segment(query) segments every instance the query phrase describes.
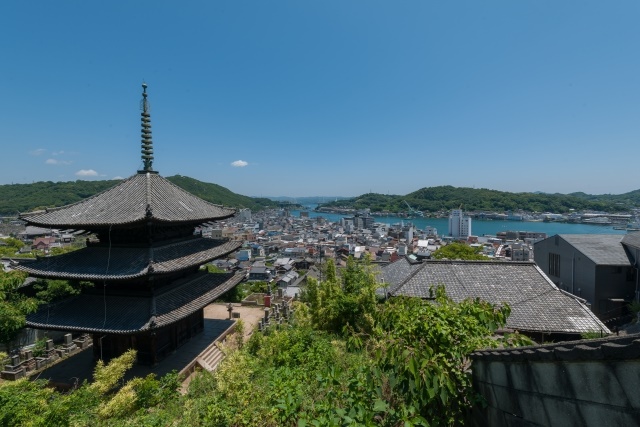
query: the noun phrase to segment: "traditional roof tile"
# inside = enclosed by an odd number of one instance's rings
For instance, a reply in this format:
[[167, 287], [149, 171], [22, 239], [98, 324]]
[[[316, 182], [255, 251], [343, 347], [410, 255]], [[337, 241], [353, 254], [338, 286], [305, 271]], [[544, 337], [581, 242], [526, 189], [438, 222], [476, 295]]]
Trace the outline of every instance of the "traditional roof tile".
[[[386, 282], [396, 284], [388, 291], [391, 296], [399, 295], [423, 298], [431, 297], [430, 288], [435, 285], [444, 285], [447, 295], [457, 302], [470, 298], [479, 298], [493, 304], [507, 303], [511, 308], [511, 314], [506, 322], [508, 328], [526, 331], [550, 333], [581, 333], [593, 331], [610, 332], [586, 306], [580, 299], [557, 288], [533, 262], [460, 261], [450, 261], [432, 260], [412, 265], [405, 259], [382, 268], [382, 276]], [[405, 266], [395, 266], [399, 263], [405, 263]], [[401, 274], [406, 274], [402, 279]]]
[[151, 221], [162, 223], [200, 223], [232, 217], [235, 213], [235, 209], [227, 208], [207, 202], [189, 193], [152, 171], [134, 175], [111, 188], [79, 202], [58, 208], [22, 214], [21, 218], [31, 224], [43, 227], [86, 229]]
[[194, 266], [203, 264], [233, 252], [241, 246], [241, 242], [215, 240], [207, 238], [195, 238], [155, 247], [87, 247], [79, 250], [56, 256], [40, 258], [36, 261], [18, 265], [16, 269], [37, 277], [64, 279], [87, 280], [126, 280], [152, 274], [157, 275], [187, 269]]
[[471, 354], [472, 359], [489, 362], [496, 360], [514, 362], [523, 362], [543, 360], [548, 361], [569, 361], [614, 360], [640, 359], [640, 334], [632, 334], [634, 335], [614, 336], [599, 339], [572, 341], [541, 345], [513, 348], [479, 350]]
[[36, 312], [27, 316], [26, 326], [33, 328], [91, 333], [132, 334], [151, 331], [174, 323], [198, 311], [235, 286], [244, 278], [244, 274], [212, 274], [203, 272], [191, 277], [182, 283], [155, 296], [155, 314], [153, 310], [153, 298], [148, 297], [87, 293], [45, 306]]
[[629, 232], [622, 238], [622, 242], [624, 245], [640, 249], [640, 232]]

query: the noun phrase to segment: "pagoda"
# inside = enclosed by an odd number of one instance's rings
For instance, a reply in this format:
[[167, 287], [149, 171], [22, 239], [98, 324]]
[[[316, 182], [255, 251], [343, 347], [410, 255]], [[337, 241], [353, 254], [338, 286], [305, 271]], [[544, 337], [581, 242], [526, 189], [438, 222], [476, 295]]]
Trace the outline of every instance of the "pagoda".
[[241, 242], [205, 238], [195, 231], [199, 225], [233, 216], [236, 210], [207, 202], [176, 186], [153, 170], [153, 150], [147, 84], [142, 84], [142, 169], [113, 187], [79, 202], [58, 208], [22, 214], [21, 218], [30, 225], [54, 229], [82, 230], [91, 236], [85, 248], [62, 255], [38, 258], [35, 262], [20, 264], [16, 268], [38, 278], [93, 282], [93, 286], [84, 287], [80, 294], [46, 305], [27, 317], [26, 327], [41, 329], [93, 334], [94, 359], [109, 360], [132, 348], [137, 350], [139, 364], [155, 364], [204, 329], [204, 307], [239, 283], [244, 276], [240, 274], [216, 274], [201, 270], [202, 265], [233, 252], [241, 246]]

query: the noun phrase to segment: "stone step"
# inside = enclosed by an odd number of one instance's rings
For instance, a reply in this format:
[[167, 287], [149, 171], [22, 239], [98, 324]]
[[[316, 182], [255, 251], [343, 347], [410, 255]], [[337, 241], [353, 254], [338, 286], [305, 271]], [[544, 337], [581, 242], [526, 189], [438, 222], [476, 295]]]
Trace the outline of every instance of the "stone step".
[[213, 371], [213, 368], [205, 361], [201, 358], [197, 358], [196, 361], [199, 366], [204, 369], [210, 372]]
[[224, 353], [216, 346], [212, 346], [200, 355], [197, 360], [198, 364], [204, 369], [211, 371], [215, 370], [217, 366], [222, 360], [224, 357]]
[[206, 359], [210, 358], [214, 356], [220, 352], [219, 348], [217, 346], [213, 345], [204, 350], [200, 355], [201, 358]]
[[213, 352], [203, 357], [204, 360], [211, 365], [217, 364], [223, 357], [224, 359], [224, 353], [223, 353], [219, 350], [215, 351], [217, 352]]

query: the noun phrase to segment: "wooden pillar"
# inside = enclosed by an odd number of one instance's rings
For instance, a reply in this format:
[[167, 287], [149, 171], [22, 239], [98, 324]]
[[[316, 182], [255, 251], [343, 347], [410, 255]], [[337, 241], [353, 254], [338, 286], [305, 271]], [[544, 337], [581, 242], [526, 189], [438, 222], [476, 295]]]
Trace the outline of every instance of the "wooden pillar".
[[152, 332], [150, 336], [150, 350], [152, 363], [153, 365], [157, 364], [159, 360], [158, 357], [157, 350], [158, 352], [157, 343], [157, 337], [155, 332]]

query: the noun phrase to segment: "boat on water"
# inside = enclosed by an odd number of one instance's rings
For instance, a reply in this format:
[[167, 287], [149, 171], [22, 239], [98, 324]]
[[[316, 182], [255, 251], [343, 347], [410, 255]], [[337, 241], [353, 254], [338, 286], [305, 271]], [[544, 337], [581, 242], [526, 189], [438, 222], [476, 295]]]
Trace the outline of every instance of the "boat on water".
[[625, 230], [629, 232], [632, 231], [640, 231], [640, 221], [634, 221], [621, 226], [614, 226], [613, 228], [616, 230]]
[[582, 220], [582, 223], [586, 224], [605, 225], [609, 225], [613, 223], [611, 219], [607, 217], [595, 217], [591, 218], [587, 218]]

